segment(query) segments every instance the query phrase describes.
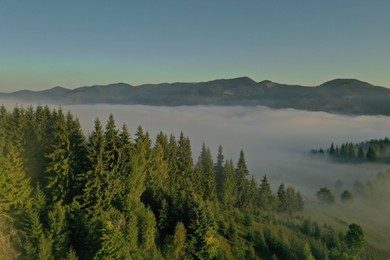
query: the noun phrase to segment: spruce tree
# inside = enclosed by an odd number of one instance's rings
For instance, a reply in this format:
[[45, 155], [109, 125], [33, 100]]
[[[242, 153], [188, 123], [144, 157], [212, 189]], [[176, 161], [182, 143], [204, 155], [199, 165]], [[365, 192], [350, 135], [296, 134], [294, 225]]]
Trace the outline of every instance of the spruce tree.
[[84, 177], [84, 183], [85, 183], [83, 191], [84, 193], [82, 198], [83, 200], [84, 207], [86, 207], [88, 213], [92, 216], [101, 211], [102, 210], [107, 210], [111, 207], [110, 202], [111, 196], [107, 196], [111, 191], [107, 189], [109, 185], [107, 175], [108, 177], [105, 167], [106, 165], [104, 160], [106, 159], [105, 140], [104, 134], [100, 120], [96, 118], [94, 130], [90, 135], [87, 147], [88, 155], [87, 154], [88, 162], [88, 169]]
[[180, 189], [186, 189], [191, 190], [193, 187], [192, 183], [193, 177], [193, 167], [194, 167], [191, 148], [191, 144], [189, 139], [188, 137], [184, 137], [184, 135], [181, 131], [180, 137], [178, 143], [177, 157], [178, 167], [177, 184], [176, 183], [177, 190]]
[[259, 191], [259, 200], [260, 206], [264, 209], [268, 210], [272, 210], [276, 205], [276, 198], [272, 190], [271, 185], [267, 177], [267, 175], [264, 175], [261, 181]]
[[223, 149], [221, 145], [218, 148], [217, 161], [215, 165], [215, 171], [216, 187], [216, 191], [219, 198], [221, 197], [222, 191], [222, 186], [224, 175], [224, 158]]
[[246, 203], [246, 192], [248, 188], [249, 184], [249, 182], [247, 178], [249, 174], [249, 171], [246, 164], [245, 157], [243, 150], [242, 151], [241, 149], [239, 158], [236, 169], [237, 192], [237, 206], [241, 207], [242, 206]]
[[223, 173], [221, 196], [220, 199], [222, 203], [228, 206], [233, 206], [236, 204], [237, 200], [237, 184], [233, 162], [232, 160], [229, 160], [225, 162]]
[[61, 259], [65, 258], [69, 247], [69, 228], [68, 223], [66, 217], [66, 209], [62, 206], [60, 202], [56, 202], [53, 206], [52, 210], [48, 214], [49, 226], [49, 230], [53, 243], [52, 247], [53, 255], [55, 259]]
[[196, 167], [196, 175], [194, 179], [193, 177], [192, 184], [198, 183], [197, 188], [202, 195], [204, 199], [212, 200], [216, 198], [216, 184], [214, 166], [211, 153], [209, 148], [203, 143], [201, 151]]
[[70, 176], [73, 175], [73, 170], [70, 163], [71, 159], [71, 148], [69, 138], [69, 132], [67, 128], [65, 116], [59, 109], [57, 117], [54, 123], [53, 136], [51, 152], [47, 156], [49, 161], [46, 170], [46, 174], [47, 176], [45, 181], [47, 193], [49, 200], [54, 202], [61, 201], [68, 201], [70, 188]]
[[150, 149], [146, 136], [143, 131], [142, 127], [139, 126], [136, 133], [136, 139], [132, 155], [131, 156], [131, 172], [129, 182], [129, 187], [131, 199], [135, 201], [139, 201], [142, 194], [145, 190], [146, 186], [145, 179], [147, 174], [148, 154], [148, 149]]
[[186, 245], [186, 238], [187, 240], [186, 233], [186, 229], [183, 223], [182, 222], [178, 222], [176, 225], [173, 240], [173, 258], [176, 259], [183, 259], [184, 255], [185, 255]]
[[5, 148], [3, 160], [0, 161], [0, 211], [7, 211], [11, 210], [17, 212], [24, 209], [27, 206], [31, 192], [30, 179], [26, 177], [21, 156], [12, 144], [8, 144]]

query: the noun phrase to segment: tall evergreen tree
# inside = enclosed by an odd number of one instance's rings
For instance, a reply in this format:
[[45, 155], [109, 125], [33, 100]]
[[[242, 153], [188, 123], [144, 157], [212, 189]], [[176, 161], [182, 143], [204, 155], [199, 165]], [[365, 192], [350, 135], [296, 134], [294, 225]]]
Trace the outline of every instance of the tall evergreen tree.
[[181, 131], [180, 137], [178, 143], [177, 157], [178, 167], [178, 175], [176, 180], [177, 182], [177, 189], [187, 189], [191, 190], [193, 187], [191, 182], [193, 178], [193, 165], [194, 167], [192, 155], [191, 145], [190, 141], [188, 137], [184, 137], [184, 135]]
[[182, 222], [178, 222], [175, 228], [175, 231], [173, 241], [173, 258], [176, 259], [183, 259], [183, 258], [185, 254], [186, 244], [186, 230], [184, 225]]
[[168, 146], [167, 160], [168, 162], [168, 176], [169, 174], [168, 181], [169, 187], [171, 192], [173, 193], [177, 191], [179, 187], [179, 165], [177, 153], [178, 153], [178, 146], [174, 135], [170, 135]]
[[225, 205], [229, 206], [233, 206], [236, 204], [237, 200], [237, 184], [233, 162], [232, 160], [228, 160], [225, 164], [223, 174], [222, 187], [222, 191], [220, 199]]
[[243, 206], [246, 202], [246, 192], [248, 188], [249, 184], [249, 182], [247, 178], [249, 174], [249, 171], [246, 164], [245, 156], [243, 150], [242, 151], [241, 149], [239, 158], [236, 169], [237, 192], [237, 198], [238, 206]]
[[49, 232], [50, 232], [53, 244], [52, 247], [53, 255], [55, 259], [63, 259], [65, 258], [69, 248], [69, 229], [66, 217], [66, 209], [62, 206], [60, 202], [56, 202], [53, 206], [53, 209], [48, 213], [49, 225]]
[[216, 225], [214, 217], [211, 211], [203, 201], [196, 198], [192, 198], [190, 202], [191, 207], [190, 217], [189, 234], [190, 238], [189, 245], [189, 252], [195, 257], [199, 259], [210, 259], [216, 256], [217, 250], [219, 246], [216, 229]]
[[221, 145], [218, 148], [217, 161], [215, 165], [215, 172], [216, 186], [216, 190], [219, 197], [221, 197], [222, 189], [222, 185], [224, 177], [224, 158], [223, 149]]
[[138, 202], [140, 198], [146, 187], [145, 179], [147, 174], [147, 167], [148, 161], [147, 161], [149, 154], [148, 155], [149, 146], [148, 148], [149, 142], [146, 136], [143, 131], [142, 127], [139, 126], [136, 133], [136, 138], [135, 145], [133, 150], [133, 154], [131, 156], [131, 173], [129, 183], [130, 187], [129, 187], [131, 195], [131, 199]]
[[261, 181], [259, 191], [259, 204], [260, 202], [262, 208], [268, 210], [269, 210], [273, 209], [276, 205], [276, 198], [272, 190], [271, 185], [267, 177], [267, 175], [264, 175]]
[[83, 176], [88, 169], [87, 149], [87, 145], [85, 137], [82, 131], [80, 123], [78, 119], [74, 119], [71, 113], [68, 112], [66, 119], [67, 127], [69, 135], [70, 155], [70, 163], [69, 161], [71, 171], [69, 177], [69, 188], [68, 197], [67, 203], [70, 203], [75, 197], [79, 197], [82, 195], [83, 183]]
[[201, 151], [196, 167], [196, 171], [197, 175], [193, 178], [192, 182], [193, 184], [198, 183], [198, 189], [203, 196], [204, 199], [212, 200], [216, 198], [216, 181], [215, 176], [214, 165], [209, 147], [208, 149], [204, 143], [203, 143]]
[[110, 203], [112, 198], [109, 193], [112, 192], [108, 188], [109, 185], [107, 176], [105, 160], [106, 156], [105, 144], [105, 139], [104, 134], [100, 120], [96, 118], [94, 129], [89, 138], [87, 149], [89, 154], [87, 156], [89, 164], [88, 170], [85, 175], [85, 182], [83, 200], [84, 205], [91, 216], [102, 210], [107, 210], [111, 207]]
[[51, 152], [47, 156], [49, 162], [46, 171], [47, 176], [45, 181], [47, 192], [49, 200], [54, 202], [61, 201], [68, 201], [70, 188], [70, 176], [73, 175], [73, 170], [70, 163], [71, 159], [70, 157], [71, 151], [69, 136], [69, 130], [68, 132], [65, 116], [62, 112], [62, 110], [59, 110], [56, 119], [54, 123], [52, 146]]
[[0, 161], [0, 212], [5, 211], [11, 210], [15, 211], [19, 211], [23, 209], [27, 206], [31, 192], [30, 179], [26, 177], [21, 156], [12, 144], [8, 144], [5, 148], [5, 152], [3, 160]]

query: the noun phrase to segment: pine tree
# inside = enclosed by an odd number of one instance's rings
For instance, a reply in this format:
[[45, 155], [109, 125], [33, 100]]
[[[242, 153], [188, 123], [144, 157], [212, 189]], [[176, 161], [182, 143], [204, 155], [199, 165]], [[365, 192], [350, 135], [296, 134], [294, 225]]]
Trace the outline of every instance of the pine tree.
[[148, 155], [148, 148], [149, 150], [147, 137], [144, 133], [142, 127], [139, 126], [136, 133], [136, 140], [134, 148], [132, 151], [131, 160], [131, 172], [129, 182], [129, 187], [131, 199], [138, 202], [140, 198], [146, 187], [145, 179], [147, 174]]
[[216, 198], [216, 184], [214, 166], [211, 153], [209, 148], [206, 148], [206, 145], [203, 143], [201, 151], [196, 168], [196, 175], [194, 179], [193, 177], [192, 184], [198, 183], [197, 188], [202, 195], [204, 199], [212, 200]]
[[115, 175], [118, 169], [118, 160], [120, 157], [120, 152], [118, 147], [119, 141], [118, 131], [116, 129], [115, 121], [113, 116], [111, 113], [110, 115], [106, 125], [104, 135], [106, 143], [105, 144], [105, 154], [107, 157], [105, 161], [106, 165], [106, 170], [111, 174]]
[[179, 171], [179, 165], [177, 153], [178, 152], [178, 148], [176, 140], [174, 135], [170, 135], [168, 146], [167, 160], [168, 162], [168, 176], [169, 174], [168, 181], [168, 186], [171, 192], [172, 193], [176, 193], [174, 192], [178, 191], [179, 185], [179, 176], [180, 178]]
[[119, 193], [117, 197], [114, 202], [114, 203], [119, 210], [124, 211], [128, 210], [130, 208], [129, 201], [129, 197], [131, 193], [131, 175], [132, 171], [131, 166], [132, 168], [131, 162], [134, 146], [131, 140], [130, 134], [126, 125], [124, 123], [121, 130], [119, 134], [118, 145], [120, 158], [118, 160], [118, 172], [119, 178], [118, 178], [120, 182]]
[[224, 177], [224, 160], [223, 149], [221, 145], [220, 145], [218, 149], [217, 161], [215, 165], [215, 170], [216, 188], [217, 194], [219, 198], [221, 198], [222, 190], [222, 185]]
[[317, 196], [320, 201], [326, 204], [333, 204], [335, 201], [335, 199], [332, 193], [328, 188], [324, 187], [323, 187], [317, 192]]
[[363, 229], [358, 225], [354, 223], [353, 223], [349, 225], [349, 228], [345, 236], [345, 241], [353, 254], [354, 252], [355, 254], [360, 251], [365, 242], [365, 238], [364, 236]]
[[105, 195], [111, 191], [106, 187], [110, 184], [106, 182], [108, 181], [107, 174], [105, 167], [105, 158], [107, 158], [106, 154], [104, 132], [103, 134], [102, 126], [99, 119], [95, 119], [95, 125], [94, 130], [90, 135], [87, 148], [88, 152], [87, 156], [89, 165], [88, 170], [84, 176], [84, 186], [83, 203], [86, 208], [89, 215], [93, 216], [102, 210], [107, 210], [111, 208], [110, 201], [111, 197]]
[[3, 153], [3, 150], [6, 144], [7, 136], [7, 128], [10, 115], [9, 114], [4, 105], [1, 105], [0, 108], [0, 160]]
[[246, 164], [245, 157], [243, 150], [242, 151], [241, 149], [239, 158], [236, 169], [237, 192], [237, 206], [241, 207], [242, 206], [247, 203], [246, 202], [246, 192], [248, 188], [249, 184], [249, 182], [247, 178], [249, 174], [249, 171]]
[[362, 146], [359, 146], [358, 153], [357, 154], [357, 158], [360, 160], [364, 160], [365, 158], [365, 156]]
[[61, 110], [59, 110], [56, 120], [54, 123], [52, 147], [51, 152], [47, 156], [49, 162], [46, 171], [46, 188], [49, 200], [54, 202], [61, 201], [68, 201], [69, 195], [70, 185], [69, 181], [70, 179], [70, 175], [73, 175], [73, 170], [70, 164], [70, 158], [71, 150], [69, 138], [69, 133], [67, 128], [66, 121], [65, 117]]
[[279, 209], [283, 212], [285, 212], [287, 209], [287, 198], [286, 191], [285, 187], [283, 183], [282, 182], [277, 191], [277, 195], [279, 203]]
[[139, 222], [140, 230], [140, 244], [145, 252], [149, 251], [155, 248], [156, 245], [155, 242], [157, 232], [156, 225], [156, 220], [154, 215], [152, 211], [148, 208], [145, 208], [140, 215], [140, 224]]
[[25, 239], [23, 243], [24, 254], [27, 259], [35, 259], [39, 252], [40, 246], [44, 239], [44, 233], [43, 227], [41, 223], [39, 213], [35, 210], [29, 210], [24, 214], [23, 224], [23, 228], [22, 228]]
[[85, 137], [82, 131], [80, 123], [78, 119], [74, 119], [71, 113], [69, 111], [66, 118], [67, 127], [69, 135], [70, 153], [70, 161], [69, 163], [71, 170], [69, 177], [69, 190], [68, 194], [67, 203], [70, 203], [75, 197], [79, 197], [82, 195], [83, 183], [83, 175], [87, 172], [88, 168], [87, 149], [87, 145]]
[[104, 221], [104, 226], [102, 230], [102, 233], [100, 237], [101, 243], [100, 249], [99, 249], [93, 259], [125, 259], [128, 257], [129, 253], [127, 245], [125, 235], [124, 237], [123, 229], [125, 225], [125, 221], [123, 217], [120, 213], [116, 212], [112, 212], [108, 219]]
[[262, 208], [268, 210], [272, 210], [276, 205], [276, 198], [272, 190], [271, 185], [267, 177], [267, 175], [264, 175], [261, 181], [260, 187], [259, 190], [259, 202]]
[[23, 163], [19, 153], [12, 144], [8, 144], [5, 148], [5, 152], [3, 160], [0, 161], [0, 212], [10, 210], [15, 211], [19, 211], [23, 209], [27, 206], [31, 192], [30, 181], [26, 176], [24, 170]]
[[186, 189], [190, 190], [193, 189], [192, 181], [193, 179], [193, 167], [194, 167], [191, 148], [191, 144], [189, 138], [184, 137], [184, 133], [181, 133], [178, 143], [177, 157], [178, 167], [178, 174], [176, 179], [177, 183], [176, 185], [177, 189], [176, 190], [182, 189]]
[[303, 260], [315, 260], [314, 256], [312, 254], [309, 244], [306, 243], [304, 246], [303, 251]]
[[182, 222], [178, 222], [175, 228], [175, 231], [173, 239], [173, 258], [176, 259], [183, 259], [183, 258], [185, 254], [186, 244], [186, 230], [184, 225]]
[[195, 257], [199, 259], [208, 259], [212, 258], [216, 255], [219, 244], [217, 236], [215, 219], [212, 213], [209, 208], [205, 205], [203, 201], [196, 198], [193, 198], [190, 202], [191, 208], [190, 217], [189, 234], [190, 238], [189, 245], [189, 252]]
[[65, 258], [69, 247], [69, 229], [66, 217], [66, 209], [62, 206], [60, 202], [56, 202], [53, 206], [53, 209], [48, 213], [49, 225], [49, 229], [53, 243], [53, 255], [55, 259], [61, 259]]
[[378, 160], [379, 154], [375, 146], [371, 145], [370, 145], [367, 152], [366, 156], [367, 160], [374, 161]]
[[152, 190], [154, 193], [168, 190], [167, 184], [168, 180], [168, 163], [164, 158], [164, 154], [163, 147], [159, 144], [161, 143], [156, 143], [153, 154], [152, 159], [152, 163], [151, 170], [146, 181], [148, 189]]
[[232, 206], [236, 204], [237, 202], [237, 184], [233, 162], [232, 160], [228, 160], [225, 164], [223, 173], [221, 198], [220, 199], [222, 203], [228, 206]]

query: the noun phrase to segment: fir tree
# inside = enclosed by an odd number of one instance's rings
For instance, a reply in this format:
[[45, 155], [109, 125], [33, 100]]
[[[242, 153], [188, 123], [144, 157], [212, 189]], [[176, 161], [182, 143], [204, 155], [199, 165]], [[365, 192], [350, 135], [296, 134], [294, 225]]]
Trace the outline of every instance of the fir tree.
[[24, 170], [23, 163], [19, 153], [11, 143], [5, 147], [5, 154], [3, 160], [0, 161], [0, 212], [9, 210], [18, 211], [23, 210], [27, 206], [31, 192], [30, 181], [26, 176]]
[[49, 162], [46, 171], [47, 178], [46, 179], [46, 186], [48, 197], [51, 201], [55, 202], [60, 201], [68, 201], [68, 194], [70, 190], [69, 179], [70, 181], [70, 175], [73, 175], [73, 170], [70, 164], [70, 156], [71, 150], [69, 138], [69, 133], [67, 128], [65, 116], [60, 109], [58, 112], [57, 118], [55, 122], [53, 131], [54, 131], [52, 143], [52, 147], [51, 151], [47, 156]]
[[196, 166], [196, 170], [197, 175], [193, 178], [192, 182], [193, 184], [198, 183], [198, 189], [203, 196], [204, 199], [212, 200], [216, 198], [216, 186], [214, 166], [211, 153], [209, 148], [206, 148], [206, 145], [203, 143], [200, 155]]
[[232, 206], [236, 204], [237, 200], [237, 184], [233, 162], [232, 160], [228, 160], [225, 164], [223, 172], [222, 187], [222, 191], [220, 201], [221, 199], [221, 202], [228, 206]]
[[273, 209], [276, 205], [276, 198], [271, 188], [271, 185], [267, 177], [267, 175], [264, 175], [261, 181], [259, 191], [259, 202], [262, 208], [268, 210], [269, 210]]
[[216, 186], [216, 190], [219, 198], [221, 198], [222, 190], [222, 185], [224, 177], [224, 160], [223, 149], [221, 145], [220, 145], [218, 149], [217, 161], [215, 165], [215, 172]]
[[245, 157], [243, 150], [242, 151], [241, 149], [239, 158], [236, 169], [236, 173], [237, 191], [237, 206], [241, 207], [242, 206], [246, 204], [246, 197], [247, 193], [246, 192], [248, 188], [249, 184], [249, 182], [247, 178], [249, 174], [249, 171], [246, 164]]
[[49, 229], [50, 233], [53, 243], [53, 255], [55, 259], [60, 259], [65, 258], [69, 247], [69, 229], [66, 217], [66, 209], [62, 206], [60, 202], [54, 204], [53, 209], [48, 213], [49, 225]]

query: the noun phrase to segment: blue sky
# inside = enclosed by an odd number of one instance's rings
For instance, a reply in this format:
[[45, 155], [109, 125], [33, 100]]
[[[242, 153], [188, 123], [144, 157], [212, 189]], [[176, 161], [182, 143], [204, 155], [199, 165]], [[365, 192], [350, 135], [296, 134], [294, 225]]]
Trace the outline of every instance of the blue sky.
[[72, 88], [88, 85], [122, 82], [133, 84], [186, 81], [204, 81], [221, 78], [248, 76], [257, 81], [268, 79], [277, 82], [314, 86], [335, 78], [357, 78], [378, 85], [390, 87], [390, 1], [331, 0], [327, 1], [298, 0], [294, 1], [234, 1], [226, 0], [200, 1], [180, 0], [148, 1], [77, 1], [73, 0], [61, 1], [38, 0], [34, 1], [0, 1], [0, 92], [28, 89], [40, 90], [58, 86]]

